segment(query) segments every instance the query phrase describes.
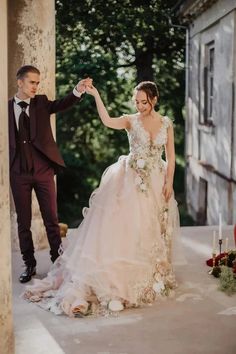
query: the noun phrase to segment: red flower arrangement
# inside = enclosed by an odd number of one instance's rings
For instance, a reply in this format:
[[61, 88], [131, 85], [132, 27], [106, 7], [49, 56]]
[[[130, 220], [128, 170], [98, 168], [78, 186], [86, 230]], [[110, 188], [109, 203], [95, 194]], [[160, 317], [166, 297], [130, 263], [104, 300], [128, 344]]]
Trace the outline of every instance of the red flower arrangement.
[[[227, 253], [222, 253], [216, 256], [215, 261], [215, 266], [226, 265], [229, 267], [233, 268], [233, 272], [236, 273], [236, 252], [235, 250], [231, 250]], [[206, 263], [208, 266], [213, 267], [213, 258], [211, 258], [207, 260]]]
[[211, 258], [206, 261], [207, 265], [212, 268], [210, 272], [208, 273], [212, 275], [220, 280], [220, 284], [219, 288], [220, 290], [225, 292], [229, 295], [231, 295], [236, 292], [236, 224], [234, 227], [234, 234], [235, 248], [234, 250], [230, 250], [217, 255], [215, 258]]

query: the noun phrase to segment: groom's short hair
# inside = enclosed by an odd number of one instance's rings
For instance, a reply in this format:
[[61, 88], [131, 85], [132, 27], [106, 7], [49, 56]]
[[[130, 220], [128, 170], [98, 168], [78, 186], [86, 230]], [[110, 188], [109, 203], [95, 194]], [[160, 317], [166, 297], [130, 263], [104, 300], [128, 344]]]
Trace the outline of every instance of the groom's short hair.
[[40, 75], [40, 71], [35, 67], [31, 65], [26, 65], [22, 66], [22, 67], [18, 69], [16, 76], [17, 80], [20, 79], [24, 78], [29, 72], [38, 74], [39, 75]]

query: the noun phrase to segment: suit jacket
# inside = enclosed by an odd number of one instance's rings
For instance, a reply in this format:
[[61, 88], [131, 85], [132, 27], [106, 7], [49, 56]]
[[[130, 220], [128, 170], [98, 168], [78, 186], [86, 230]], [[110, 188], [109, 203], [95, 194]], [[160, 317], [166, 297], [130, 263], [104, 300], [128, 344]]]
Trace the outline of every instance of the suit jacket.
[[[30, 137], [32, 145], [50, 160], [55, 165], [66, 167], [53, 136], [50, 121], [50, 115], [66, 109], [70, 107], [75, 103], [82, 99], [77, 97], [72, 93], [70, 94], [61, 99], [50, 101], [46, 95], [37, 95], [30, 100], [29, 112], [30, 118]], [[10, 165], [11, 168], [15, 159], [17, 151], [17, 133], [15, 121], [14, 108], [14, 98], [9, 100], [9, 143]]]

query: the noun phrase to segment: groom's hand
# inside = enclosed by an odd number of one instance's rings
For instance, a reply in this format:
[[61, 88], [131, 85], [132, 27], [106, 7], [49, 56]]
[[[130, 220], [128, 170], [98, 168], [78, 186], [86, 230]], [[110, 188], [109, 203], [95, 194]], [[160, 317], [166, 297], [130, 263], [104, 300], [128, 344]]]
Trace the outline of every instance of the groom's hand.
[[88, 78], [81, 80], [80, 80], [76, 86], [76, 90], [80, 93], [82, 94], [85, 93], [87, 86], [91, 87], [92, 85], [92, 81], [93, 81], [92, 79], [88, 77]]

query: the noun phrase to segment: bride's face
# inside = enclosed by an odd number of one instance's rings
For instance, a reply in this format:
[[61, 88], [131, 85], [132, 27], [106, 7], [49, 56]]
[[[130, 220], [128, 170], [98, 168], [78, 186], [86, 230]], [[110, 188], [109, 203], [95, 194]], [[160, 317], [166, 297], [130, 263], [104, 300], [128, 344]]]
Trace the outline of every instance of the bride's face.
[[151, 101], [147, 96], [146, 92], [141, 90], [139, 90], [135, 92], [134, 96], [135, 106], [138, 112], [143, 115], [148, 115], [153, 109], [155, 104], [154, 100]]

